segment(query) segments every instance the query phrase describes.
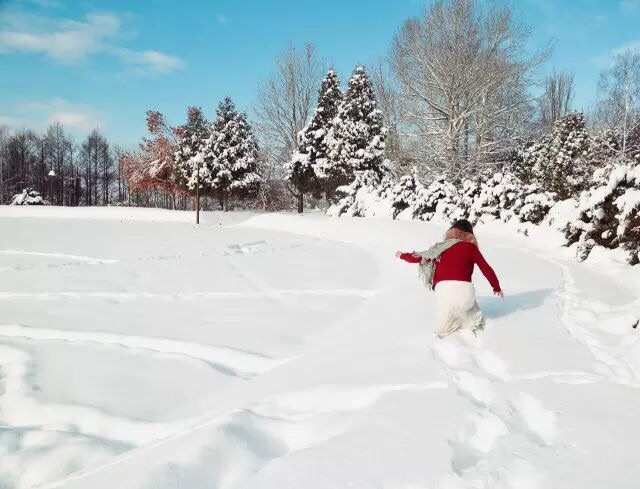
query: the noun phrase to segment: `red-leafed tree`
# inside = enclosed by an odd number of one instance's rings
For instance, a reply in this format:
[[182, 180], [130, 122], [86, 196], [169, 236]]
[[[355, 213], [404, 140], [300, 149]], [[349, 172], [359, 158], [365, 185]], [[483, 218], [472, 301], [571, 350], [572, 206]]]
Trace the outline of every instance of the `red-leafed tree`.
[[120, 158], [121, 172], [128, 184], [131, 192], [156, 190], [160, 189], [172, 193], [179, 193], [180, 189], [176, 184], [173, 177], [174, 154], [180, 129], [169, 126], [160, 112], [156, 111], [147, 111], [147, 126], [150, 137], [143, 138], [138, 151], [123, 153]]

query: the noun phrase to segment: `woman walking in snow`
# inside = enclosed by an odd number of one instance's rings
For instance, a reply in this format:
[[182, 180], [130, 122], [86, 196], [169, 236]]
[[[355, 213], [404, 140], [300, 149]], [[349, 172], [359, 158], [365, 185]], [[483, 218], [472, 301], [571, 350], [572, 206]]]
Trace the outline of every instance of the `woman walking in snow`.
[[475, 333], [483, 328], [484, 318], [476, 302], [475, 289], [471, 282], [474, 265], [476, 263], [491, 285], [496, 296], [504, 297], [496, 274], [481, 254], [471, 223], [466, 220], [457, 220], [446, 233], [444, 241], [437, 243], [427, 250], [422, 252], [405, 253], [400, 251], [396, 252], [396, 257], [408, 262], [420, 264], [420, 273], [427, 287], [435, 290], [437, 305], [437, 335], [442, 338], [462, 328], [469, 328]]

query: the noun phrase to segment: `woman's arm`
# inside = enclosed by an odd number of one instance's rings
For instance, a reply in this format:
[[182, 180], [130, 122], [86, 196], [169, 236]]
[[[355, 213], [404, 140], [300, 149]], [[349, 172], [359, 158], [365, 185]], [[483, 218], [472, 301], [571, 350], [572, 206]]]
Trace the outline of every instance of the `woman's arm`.
[[422, 261], [422, 257], [413, 253], [407, 253], [399, 251], [396, 252], [396, 257], [397, 257], [409, 263], [421, 263]]
[[492, 267], [488, 264], [478, 248], [474, 245], [474, 262], [477, 264], [481, 271], [488, 281], [496, 294], [501, 294], [501, 287], [498, 279]]

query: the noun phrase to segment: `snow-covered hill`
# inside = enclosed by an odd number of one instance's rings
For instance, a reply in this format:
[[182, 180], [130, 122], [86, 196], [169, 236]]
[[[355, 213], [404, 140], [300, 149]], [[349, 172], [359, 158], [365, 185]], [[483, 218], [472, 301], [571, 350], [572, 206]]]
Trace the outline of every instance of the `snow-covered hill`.
[[464, 334], [438, 341], [431, 323], [434, 297], [419, 284], [414, 267], [393, 258], [394, 250], [421, 248], [440, 237], [444, 229], [431, 224], [370, 219], [331, 219], [318, 215], [205, 214], [200, 228], [191, 224], [192, 214], [140, 209], [0, 208], [0, 487], [125, 488], [383, 488], [388, 489], [519, 488], [637, 488], [640, 472], [636, 459], [640, 449], [640, 332], [632, 327], [640, 317], [640, 269], [626, 266], [612, 255], [595, 255], [580, 265], [551, 233], [525, 238], [498, 224], [477, 229], [483, 253], [497, 271], [508, 297], [503, 301], [493, 297], [482, 276], [475, 276], [481, 304], [490, 320], [480, 339]]

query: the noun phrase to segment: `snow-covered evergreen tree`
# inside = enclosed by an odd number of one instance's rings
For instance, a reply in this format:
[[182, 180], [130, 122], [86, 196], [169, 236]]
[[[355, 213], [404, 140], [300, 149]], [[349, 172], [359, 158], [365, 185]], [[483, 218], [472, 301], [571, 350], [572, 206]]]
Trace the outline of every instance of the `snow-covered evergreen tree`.
[[211, 128], [211, 133], [203, 149], [204, 161], [206, 167], [211, 176], [213, 190], [222, 198], [224, 209], [228, 211], [228, 199], [230, 195], [242, 196], [254, 194], [258, 189], [260, 178], [257, 170], [258, 148], [257, 142], [245, 113], [237, 111], [231, 99], [227, 97], [219, 105], [216, 119]]
[[411, 174], [402, 176], [391, 190], [392, 204], [394, 211], [393, 217], [396, 218], [401, 213], [407, 209], [411, 208], [414, 204], [422, 187], [417, 177], [416, 168], [414, 168]]
[[440, 176], [433, 179], [433, 181], [426, 187], [420, 186], [417, 197], [410, 208], [412, 212], [413, 217], [419, 219], [426, 221], [435, 220], [439, 222], [447, 222], [453, 219], [464, 217], [458, 214], [458, 192], [455, 186], [449, 182], [445, 176]]
[[298, 136], [298, 149], [289, 163], [285, 165], [286, 178], [298, 192], [298, 212], [302, 212], [303, 195], [309, 194], [319, 198], [323, 188], [334, 188], [342, 182], [333, 181], [329, 159], [329, 151], [327, 139], [337, 113], [342, 97], [338, 76], [335, 70], [330, 69], [324, 79], [318, 92], [318, 103], [310, 122]]
[[[532, 182], [536, 183], [543, 189], [556, 193], [560, 199], [569, 197], [588, 187], [593, 170], [591, 153], [591, 139], [587, 130], [584, 115], [580, 113], [570, 113], [555, 122], [551, 134], [542, 138], [524, 150], [523, 160], [520, 167], [530, 173]], [[529, 178], [523, 178], [526, 182]]]
[[517, 201], [513, 208], [513, 212], [518, 218], [520, 222], [529, 222], [535, 224], [539, 224], [545, 219], [556, 202], [555, 194], [543, 191], [535, 184], [529, 184], [522, 187]]
[[640, 166], [632, 165], [615, 165], [596, 172], [596, 186], [582, 193], [578, 209], [580, 214], [578, 219], [568, 224], [565, 233], [568, 244], [578, 243], [577, 254], [579, 259], [585, 259], [596, 245], [608, 248], [621, 247], [627, 251], [629, 264], [640, 263]]
[[[608, 129], [596, 133], [592, 138], [590, 151], [590, 155], [592, 162], [594, 168], [602, 168], [612, 163], [620, 154], [622, 146], [620, 137], [614, 130]], [[592, 178], [590, 183], [595, 183]]]
[[382, 113], [377, 107], [374, 92], [370, 80], [364, 67], [357, 66], [348, 82], [348, 88], [340, 105], [328, 138], [329, 152], [328, 167], [318, 174], [324, 179], [327, 174], [330, 181], [345, 183], [352, 182], [357, 174], [363, 172], [373, 173], [381, 179], [388, 173], [388, 166], [384, 156], [386, 129], [383, 123]]
[[198, 179], [198, 168], [199, 172], [200, 191], [212, 189], [212, 181], [210, 169], [203, 164], [202, 153], [211, 128], [205, 119], [202, 110], [198, 107], [189, 107], [187, 114], [187, 122], [176, 130], [179, 139], [175, 155], [174, 175], [178, 185], [189, 192], [195, 191]]
[[356, 172], [354, 179], [350, 184], [338, 188], [336, 193], [342, 197], [328, 210], [327, 214], [336, 217], [342, 215], [357, 217], [394, 217], [392, 190], [394, 185], [389, 175], [381, 177], [375, 172], [371, 170]]

